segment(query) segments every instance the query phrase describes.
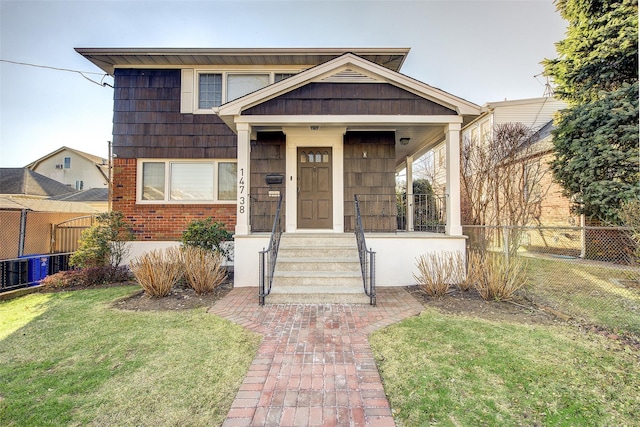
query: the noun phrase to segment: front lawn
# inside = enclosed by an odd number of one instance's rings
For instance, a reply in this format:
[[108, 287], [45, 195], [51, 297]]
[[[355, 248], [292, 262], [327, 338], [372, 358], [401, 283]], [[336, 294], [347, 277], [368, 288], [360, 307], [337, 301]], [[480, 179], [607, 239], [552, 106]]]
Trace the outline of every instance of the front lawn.
[[127, 286], [69, 292], [34, 294], [0, 303], [0, 426], [43, 425], [125, 425], [148, 426], [171, 425], [209, 426], [221, 424], [257, 350], [261, 338], [230, 322], [206, 313], [204, 308], [194, 310], [133, 312], [111, 308], [110, 303], [135, 292], [139, 287]]
[[490, 320], [443, 313], [428, 307], [423, 314], [371, 334], [370, 341], [395, 418], [404, 426], [444, 425], [457, 426], [488, 425], [514, 426], [531, 425], [562, 425], [571, 426], [594, 425], [637, 425], [640, 415], [640, 355], [637, 350], [606, 338], [564, 325], [536, 325]]

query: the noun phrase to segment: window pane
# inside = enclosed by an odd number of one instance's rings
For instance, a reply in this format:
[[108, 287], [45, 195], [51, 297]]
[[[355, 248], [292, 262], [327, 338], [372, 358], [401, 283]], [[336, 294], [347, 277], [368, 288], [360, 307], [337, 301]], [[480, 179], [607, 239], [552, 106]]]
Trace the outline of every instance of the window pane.
[[231, 101], [247, 94], [253, 92], [266, 86], [269, 84], [269, 74], [227, 74], [227, 101]]
[[307, 157], [306, 152], [302, 151], [301, 153], [301, 157], [300, 159], [301, 163], [306, 163], [307, 159]]
[[69, 169], [71, 165], [71, 158], [69, 157], [65, 157], [64, 160], [64, 167], [65, 169]]
[[165, 183], [165, 164], [162, 162], [147, 162], [142, 165], [143, 170], [142, 185], [142, 200], [164, 200], [165, 196], [165, 191], [164, 187]]
[[236, 200], [237, 190], [236, 182], [237, 170], [237, 163], [218, 163], [218, 200]]
[[171, 163], [171, 200], [214, 200], [214, 187], [213, 183], [214, 169], [213, 163]]
[[329, 155], [328, 151], [325, 151], [323, 154], [323, 160], [322, 158], [323, 163], [328, 163], [329, 161]]
[[320, 163], [322, 162], [322, 156], [320, 152], [318, 152], [320, 151], [316, 152], [315, 158], [315, 162]]
[[312, 163], [314, 162], [314, 156], [313, 152], [310, 152], [308, 155], [309, 162]]
[[286, 79], [296, 74], [292, 73], [276, 73], [274, 76], [274, 82], [276, 83]]
[[222, 102], [222, 74], [199, 74], [199, 108], [204, 109], [220, 106]]

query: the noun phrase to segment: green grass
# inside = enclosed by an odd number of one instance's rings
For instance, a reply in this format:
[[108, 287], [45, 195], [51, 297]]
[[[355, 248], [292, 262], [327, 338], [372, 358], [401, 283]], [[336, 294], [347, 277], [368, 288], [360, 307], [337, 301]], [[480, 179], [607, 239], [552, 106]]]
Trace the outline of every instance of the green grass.
[[422, 315], [373, 333], [370, 340], [394, 414], [400, 425], [409, 426], [441, 425], [446, 426], [498, 425], [503, 426], [542, 425], [554, 426], [615, 425], [637, 425], [640, 418], [640, 369], [638, 353], [620, 346], [598, 335], [588, 335], [566, 326], [537, 326], [490, 321], [443, 314], [428, 308]]
[[221, 424], [256, 352], [260, 337], [201, 309], [178, 312], [128, 312], [110, 308], [109, 303], [140, 288], [130, 286], [47, 294], [35, 294], [0, 303], [0, 426], [109, 425], [129, 425], [144, 426], [175, 425], [208, 426]]
[[581, 263], [530, 258], [527, 259], [530, 284], [527, 290], [534, 301], [549, 305], [561, 311], [614, 331], [630, 333], [640, 336], [640, 289], [630, 289], [616, 284], [615, 280], [634, 278], [633, 273], [628, 269]]

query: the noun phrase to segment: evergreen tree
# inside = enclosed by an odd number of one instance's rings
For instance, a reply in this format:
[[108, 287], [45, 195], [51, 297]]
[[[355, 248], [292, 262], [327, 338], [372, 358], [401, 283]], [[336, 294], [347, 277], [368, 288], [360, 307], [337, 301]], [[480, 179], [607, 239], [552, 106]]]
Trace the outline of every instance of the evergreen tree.
[[567, 37], [556, 44], [558, 59], [544, 60], [545, 74], [552, 77], [556, 86], [555, 95], [570, 105], [558, 114], [554, 136], [555, 159], [551, 165], [554, 177], [563, 187], [565, 194], [574, 200], [576, 211], [598, 219], [615, 223], [619, 221], [617, 216], [621, 203], [640, 195], [638, 119], [638, 0], [556, 0], [558, 12], [568, 21]]

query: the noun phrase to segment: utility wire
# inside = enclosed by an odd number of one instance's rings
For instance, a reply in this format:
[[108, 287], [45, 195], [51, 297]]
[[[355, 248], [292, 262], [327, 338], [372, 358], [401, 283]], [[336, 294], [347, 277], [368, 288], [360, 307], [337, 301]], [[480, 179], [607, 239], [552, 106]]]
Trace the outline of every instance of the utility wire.
[[[82, 71], [70, 69], [49, 66], [33, 64], [2, 59], [0, 59], [0, 62], [3, 62], [18, 65], [28, 66], [38, 68], [49, 69], [57, 71], [62, 71], [75, 73], [79, 74], [86, 79], [91, 82], [98, 85], [103, 87], [107, 86], [113, 88], [113, 86], [103, 81], [109, 75], [95, 72]], [[97, 75], [103, 76], [100, 82], [98, 82], [86, 76], [86, 74]]]

